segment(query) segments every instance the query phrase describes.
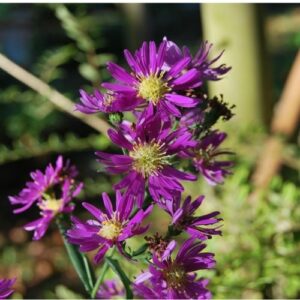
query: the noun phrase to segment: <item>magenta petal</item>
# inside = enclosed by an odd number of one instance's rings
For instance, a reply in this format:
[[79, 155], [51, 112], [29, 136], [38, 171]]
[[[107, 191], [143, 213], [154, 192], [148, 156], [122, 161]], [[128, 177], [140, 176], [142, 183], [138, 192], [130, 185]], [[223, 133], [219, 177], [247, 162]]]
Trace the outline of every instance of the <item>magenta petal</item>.
[[109, 62], [108, 65], [108, 69], [114, 78], [120, 81], [121, 81], [125, 82], [129, 84], [134, 84], [132, 83], [136, 82], [135, 78], [134, 78], [123, 68], [112, 62]]
[[188, 180], [189, 180], [193, 181], [197, 179], [197, 176], [187, 173], [183, 172], [171, 167], [167, 166], [161, 171], [167, 176], [173, 176], [179, 179]]
[[134, 73], [135, 72], [139, 74], [142, 73], [140, 68], [138, 64], [136, 62], [131, 53], [126, 49], [125, 51], [124, 49], [124, 53], [125, 59], [126, 59], [128, 64]]
[[171, 69], [168, 73], [168, 77], [173, 77], [177, 75], [190, 63], [191, 59], [189, 57], [185, 57], [178, 61]]
[[115, 83], [103, 83], [102, 86], [107, 89], [112, 91], [121, 92], [131, 92], [135, 90], [130, 86], [124, 85], [123, 85]]
[[177, 244], [175, 240], [172, 240], [168, 245], [161, 258], [163, 260], [165, 260], [169, 258], [171, 254], [174, 250], [175, 249]]
[[133, 147], [131, 143], [119, 132], [117, 132], [114, 130], [113, 129], [109, 129], [108, 132], [108, 134], [111, 140], [117, 145], [130, 151]]
[[195, 106], [199, 103], [198, 99], [189, 97], [176, 94], [166, 94], [165, 96], [167, 100], [168, 100], [174, 103], [179, 106], [184, 107], [193, 107]]
[[156, 46], [155, 42], [151, 41], [149, 44], [149, 57], [150, 61], [149, 62], [150, 66], [150, 70], [153, 74], [156, 70]]
[[94, 258], [94, 262], [97, 264], [99, 264], [102, 260], [104, 256], [110, 247], [108, 244], [103, 244], [99, 249], [97, 253]]
[[129, 173], [127, 174], [129, 175], [127, 175], [118, 183], [114, 185], [114, 188], [117, 189], [122, 189], [128, 186], [129, 185], [130, 185], [137, 175], [137, 172], [133, 171]]
[[111, 218], [112, 214], [113, 216], [113, 207], [110, 199], [107, 193], [103, 192], [102, 195], [102, 197], [106, 210]]
[[134, 282], [137, 284], [141, 283], [151, 278], [152, 276], [153, 275], [149, 272], [145, 272], [143, 273], [138, 276], [137, 277]]
[[103, 219], [102, 215], [103, 215], [102, 211], [94, 206], [94, 205], [91, 204], [86, 202], [83, 202], [82, 205], [85, 209], [89, 211], [94, 217], [100, 221], [104, 220]]

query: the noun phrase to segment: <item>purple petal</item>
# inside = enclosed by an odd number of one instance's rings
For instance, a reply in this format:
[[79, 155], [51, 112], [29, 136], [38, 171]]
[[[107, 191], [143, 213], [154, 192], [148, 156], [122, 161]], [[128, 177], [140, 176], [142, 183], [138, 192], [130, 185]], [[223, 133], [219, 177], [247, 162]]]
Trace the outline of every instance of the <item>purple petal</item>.
[[86, 202], [83, 202], [82, 205], [85, 209], [89, 211], [94, 217], [100, 221], [103, 221], [103, 212], [99, 209], [97, 208], [93, 205]]
[[169, 94], [169, 93], [165, 95], [165, 98], [170, 101], [174, 103], [179, 106], [184, 107], [192, 107], [196, 106], [199, 102], [200, 101], [196, 98], [193, 98], [176, 94]]
[[125, 82], [129, 84], [133, 84], [136, 82], [135, 78], [130, 75], [125, 69], [112, 62], [109, 62], [108, 65], [108, 70], [114, 78], [120, 81]]
[[102, 193], [102, 198], [107, 212], [108, 212], [109, 217], [112, 217], [114, 210], [113, 212], [113, 207], [110, 199], [107, 193], [105, 192]]

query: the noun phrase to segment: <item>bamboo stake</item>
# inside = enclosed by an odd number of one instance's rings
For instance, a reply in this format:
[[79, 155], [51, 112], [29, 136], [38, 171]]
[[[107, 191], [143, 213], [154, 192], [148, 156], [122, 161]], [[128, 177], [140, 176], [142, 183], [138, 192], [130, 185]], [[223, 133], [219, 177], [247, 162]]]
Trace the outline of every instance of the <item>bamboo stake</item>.
[[0, 68], [6, 72], [10, 75], [48, 99], [50, 101], [59, 109], [69, 114], [85, 123], [99, 132], [107, 136], [107, 131], [110, 127], [107, 122], [97, 117], [93, 116], [87, 116], [79, 112], [74, 110], [74, 104], [72, 101], [62, 94], [48, 85], [44, 82], [15, 63], [2, 54], [0, 52]]

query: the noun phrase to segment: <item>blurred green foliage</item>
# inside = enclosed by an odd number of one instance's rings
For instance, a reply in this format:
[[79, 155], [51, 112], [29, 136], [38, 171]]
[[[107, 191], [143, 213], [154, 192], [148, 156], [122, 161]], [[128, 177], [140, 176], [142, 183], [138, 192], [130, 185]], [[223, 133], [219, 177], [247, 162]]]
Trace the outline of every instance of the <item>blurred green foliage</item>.
[[[1, 133], [4, 142], [0, 147], [0, 164], [15, 160], [39, 156], [52, 152], [79, 151], [85, 149], [102, 148], [108, 146], [107, 140], [97, 137], [94, 134], [82, 137], [76, 133], [72, 127], [73, 120], [65, 124], [65, 114], [59, 113], [51, 102], [29, 89], [24, 89], [20, 84], [10, 84], [0, 88], [0, 126], [5, 130]], [[102, 34], [102, 28], [95, 16], [89, 16], [83, 6], [75, 15], [63, 4], [48, 5], [48, 10], [53, 12], [66, 36], [70, 40], [65, 44], [45, 50], [31, 67], [31, 71], [45, 82], [59, 88], [62, 82], [66, 80], [70, 64], [77, 66], [77, 74], [82, 75], [82, 80], [88, 88], [99, 86], [101, 81], [107, 74], [105, 67], [108, 60], [114, 60], [114, 55], [104, 52], [100, 49], [105, 43]], [[66, 95], [77, 102], [78, 96], [78, 89], [84, 85], [80, 85], [75, 90], [65, 91]]]
[[221, 192], [212, 200], [214, 208], [220, 210], [224, 220], [223, 237], [209, 241], [209, 246], [216, 252], [217, 266], [216, 272], [210, 275], [212, 279], [211, 285], [215, 298], [256, 298], [261, 299], [272, 298], [287, 298], [292, 299], [300, 297], [300, 258], [298, 254], [300, 249], [300, 207], [299, 203], [300, 195], [300, 187], [291, 182], [285, 181], [279, 176], [274, 178], [271, 183], [269, 189], [262, 191], [258, 194], [254, 194], [249, 183], [249, 165], [241, 164], [235, 171], [234, 175], [228, 179]]

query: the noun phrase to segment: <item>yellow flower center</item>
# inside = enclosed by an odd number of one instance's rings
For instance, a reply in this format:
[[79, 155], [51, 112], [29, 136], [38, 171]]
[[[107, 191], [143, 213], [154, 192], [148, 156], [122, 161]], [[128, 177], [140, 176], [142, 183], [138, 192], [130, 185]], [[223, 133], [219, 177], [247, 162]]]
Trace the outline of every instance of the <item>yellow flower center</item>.
[[195, 156], [194, 161], [198, 162], [196, 161], [203, 160], [204, 162], [204, 163], [208, 164], [214, 161], [214, 149], [211, 147], [209, 147], [205, 149], [206, 150], [200, 149], [196, 154], [195, 152]]
[[43, 210], [49, 210], [54, 212], [55, 214], [59, 212], [59, 211], [63, 205], [63, 201], [62, 199], [58, 200], [54, 199], [46, 199], [42, 201], [43, 202], [39, 204], [40, 209]]
[[129, 156], [133, 159], [133, 167], [137, 172], [142, 174], [145, 179], [151, 174], [157, 175], [157, 171], [159, 171], [164, 165], [169, 164], [169, 157], [163, 149], [164, 144], [160, 144], [153, 141], [148, 144], [144, 143], [135, 144], [132, 151], [129, 152]]
[[162, 72], [159, 76], [155, 74], [151, 74], [147, 77], [142, 77], [140, 78], [140, 82], [138, 86], [138, 95], [144, 99], [145, 99], [150, 102], [151, 102], [155, 105], [157, 105], [160, 100], [169, 89], [169, 88], [166, 82], [162, 79], [163, 75], [163, 73]]
[[102, 222], [102, 227], [99, 231], [98, 234], [103, 237], [110, 240], [115, 240], [121, 233], [123, 228], [122, 223], [117, 220], [114, 218]]
[[103, 102], [105, 106], [110, 106], [115, 100], [115, 96], [110, 94], [105, 94], [104, 96], [104, 100]]
[[175, 264], [176, 265], [171, 265], [164, 273], [164, 277], [169, 287], [171, 287], [175, 289], [181, 289], [183, 286], [185, 282], [186, 273], [184, 269], [182, 267]]

